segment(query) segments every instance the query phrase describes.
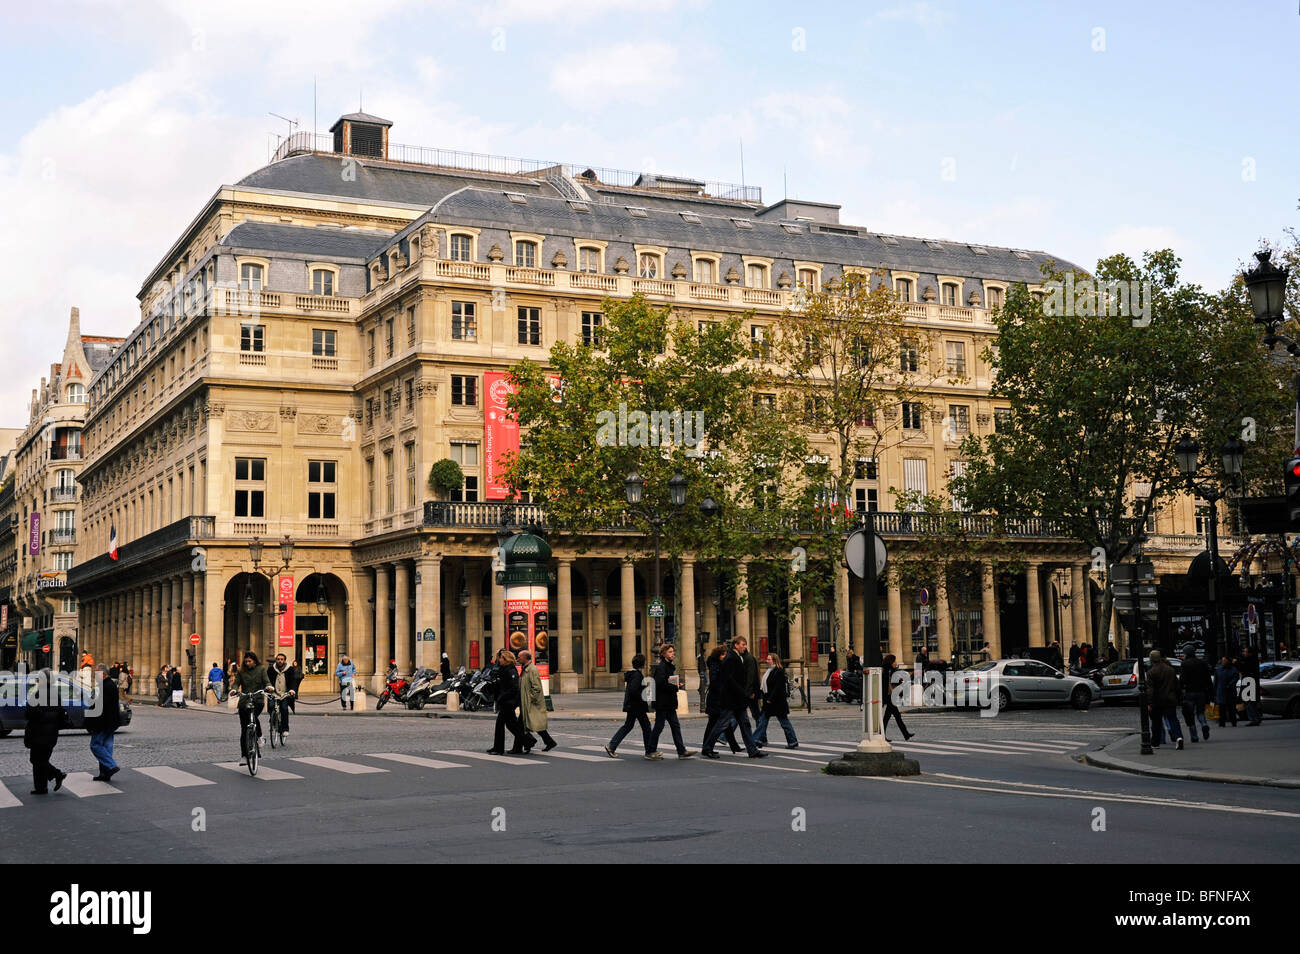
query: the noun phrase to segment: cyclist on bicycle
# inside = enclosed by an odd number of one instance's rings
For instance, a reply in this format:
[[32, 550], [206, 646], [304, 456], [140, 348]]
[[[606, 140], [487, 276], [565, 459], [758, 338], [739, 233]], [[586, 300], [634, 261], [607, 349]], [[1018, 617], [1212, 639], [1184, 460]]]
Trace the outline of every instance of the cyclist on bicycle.
[[[264, 690], [274, 690], [268, 678], [266, 667], [260, 663], [256, 654], [250, 650], [245, 653], [242, 666], [232, 679], [230, 689], [231, 693], [248, 695]], [[251, 720], [256, 725], [258, 739], [262, 736], [260, 718], [264, 703], [264, 697], [257, 696], [250, 699], [241, 699], [238, 709], [240, 722], [241, 765], [246, 764], [248, 757], [245, 731]]]
[[303, 678], [301, 671], [295, 667], [288, 666], [285, 654], [279, 653], [267, 671], [268, 680], [275, 690], [279, 700], [282, 735], [289, 735], [289, 714], [292, 702]]

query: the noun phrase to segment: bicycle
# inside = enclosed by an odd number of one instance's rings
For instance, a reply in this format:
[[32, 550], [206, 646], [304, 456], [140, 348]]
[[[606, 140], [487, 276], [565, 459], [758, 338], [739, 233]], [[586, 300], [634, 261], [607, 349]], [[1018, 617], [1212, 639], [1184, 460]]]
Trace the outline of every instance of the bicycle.
[[[251, 777], [255, 776], [260, 755], [260, 724], [258, 718], [259, 714], [255, 709], [243, 731], [243, 752], [248, 753], [245, 760]], [[278, 708], [275, 703], [274, 693], [265, 689], [250, 693], [236, 693], [242, 697], [240, 707], [253, 706], [252, 698], [259, 695], [265, 695], [271, 698], [270, 710], [274, 711]]]

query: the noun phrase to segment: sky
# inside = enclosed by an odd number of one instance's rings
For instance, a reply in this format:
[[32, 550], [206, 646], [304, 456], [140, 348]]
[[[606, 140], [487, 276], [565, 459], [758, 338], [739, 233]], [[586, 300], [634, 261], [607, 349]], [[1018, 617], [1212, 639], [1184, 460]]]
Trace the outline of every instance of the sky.
[[358, 106], [393, 121], [392, 142], [759, 185], [767, 202], [786, 196], [842, 204], [841, 221], [877, 231], [1038, 250], [1089, 268], [1108, 254], [1172, 247], [1190, 281], [1219, 290], [1262, 242], [1282, 243], [1300, 223], [1300, 6], [1297, 1], [1058, 3], [967, 2], [787, 3], [674, 0], [501, 0], [492, 3], [296, 0], [62, 0], [22, 5], [0, 5], [0, 74], [10, 92], [0, 139], [0, 426], [24, 426], [31, 390], [61, 356], [70, 306], [79, 306], [84, 334], [126, 335], [139, 319], [137, 295], [146, 276], [214, 192], [266, 163], [289, 118], [321, 131]]

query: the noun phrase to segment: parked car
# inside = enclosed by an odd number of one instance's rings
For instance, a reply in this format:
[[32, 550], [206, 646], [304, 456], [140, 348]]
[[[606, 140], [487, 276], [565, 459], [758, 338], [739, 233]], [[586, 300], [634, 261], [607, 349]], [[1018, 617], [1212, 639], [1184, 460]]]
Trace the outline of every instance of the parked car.
[[967, 697], [985, 698], [995, 691], [998, 709], [1004, 709], [1014, 705], [1050, 705], [1069, 704], [1078, 709], [1084, 709], [1101, 698], [1100, 689], [1089, 679], [1069, 675], [1042, 662], [1031, 659], [1003, 659], [974, 665], [953, 675], [958, 681], [957, 690], [964, 689]]
[[[1115, 704], [1121, 702], [1136, 702], [1138, 697], [1138, 659], [1131, 658], [1118, 660], [1102, 668], [1097, 674], [1102, 698], [1109, 704]], [[1177, 658], [1166, 659], [1178, 674], [1182, 661]]]
[[[94, 705], [94, 694], [76, 678], [67, 674], [44, 670], [20, 674], [9, 672], [0, 672], [0, 739], [17, 730], [22, 730], [26, 726], [25, 708], [28, 697], [37, 684], [38, 680], [47, 679], [52, 681], [55, 695], [64, 712], [64, 729], [85, 730], [84, 718]], [[128, 726], [133, 715], [129, 703], [119, 699], [120, 725]]]
[[1260, 664], [1260, 699], [1262, 710], [1265, 714], [1280, 715], [1286, 718], [1300, 718], [1300, 661], [1278, 661]]

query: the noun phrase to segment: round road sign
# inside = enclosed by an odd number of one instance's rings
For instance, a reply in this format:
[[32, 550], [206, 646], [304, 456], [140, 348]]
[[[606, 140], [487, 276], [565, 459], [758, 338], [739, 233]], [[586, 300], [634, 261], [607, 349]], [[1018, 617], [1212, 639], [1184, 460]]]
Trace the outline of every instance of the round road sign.
[[189, 639], [190, 643], [196, 645], [200, 643], [200, 638], [199, 634], [195, 633], [190, 635]]

